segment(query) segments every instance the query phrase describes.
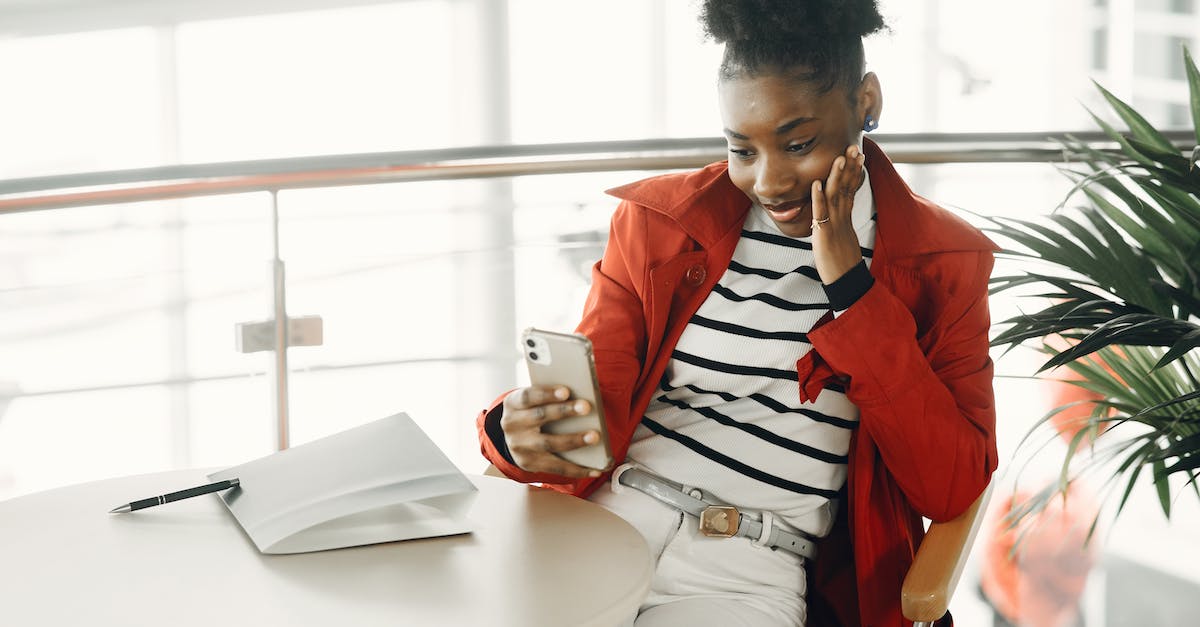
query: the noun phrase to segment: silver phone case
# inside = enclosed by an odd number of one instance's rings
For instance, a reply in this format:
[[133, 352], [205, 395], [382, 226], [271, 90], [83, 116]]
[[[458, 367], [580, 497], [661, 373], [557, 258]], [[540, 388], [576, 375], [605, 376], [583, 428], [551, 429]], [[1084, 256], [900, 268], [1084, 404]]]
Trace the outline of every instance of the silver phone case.
[[[612, 461], [608, 435], [603, 415], [603, 403], [597, 381], [591, 341], [581, 334], [558, 333], [529, 327], [521, 333], [521, 347], [531, 383], [535, 385], [565, 385], [571, 390], [571, 399], [586, 399], [594, 410], [589, 414], [565, 418], [547, 423], [543, 428], [543, 432], [556, 434], [595, 430], [601, 434], [599, 443], [558, 454], [563, 458], [578, 465], [595, 469], [606, 469]], [[534, 340], [538, 350], [548, 350], [548, 354], [539, 354], [536, 361], [531, 354], [534, 350], [529, 341]]]

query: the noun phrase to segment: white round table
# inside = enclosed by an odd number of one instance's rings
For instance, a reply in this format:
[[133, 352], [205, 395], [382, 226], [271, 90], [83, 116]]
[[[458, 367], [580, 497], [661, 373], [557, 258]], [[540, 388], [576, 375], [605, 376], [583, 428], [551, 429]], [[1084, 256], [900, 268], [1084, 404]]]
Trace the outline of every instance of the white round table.
[[468, 517], [476, 526], [472, 534], [290, 555], [261, 555], [216, 495], [207, 495], [127, 514], [108, 514], [108, 510], [122, 503], [209, 482], [201, 469], [109, 479], [0, 501], [0, 624], [26, 627], [79, 625], [100, 626], [167, 625], [350, 626], [522, 627], [611, 626], [631, 617], [648, 590], [653, 566], [643, 537], [621, 518], [590, 502], [493, 477], [471, 476], [480, 491]]

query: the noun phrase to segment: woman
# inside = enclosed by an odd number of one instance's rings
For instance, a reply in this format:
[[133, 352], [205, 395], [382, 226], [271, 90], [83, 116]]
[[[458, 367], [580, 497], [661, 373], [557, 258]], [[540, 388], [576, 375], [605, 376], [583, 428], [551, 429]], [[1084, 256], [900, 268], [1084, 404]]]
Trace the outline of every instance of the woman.
[[709, 35], [725, 46], [717, 90], [730, 159], [697, 171], [659, 176], [610, 191], [621, 201], [577, 331], [592, 339], [616, 470], [601, 472], [572, 465], [554, 453], [595, 443], [599, 434], [550, 435], [540, 432], [544, 423], [591, 410], [562, 388], [526, 388], [504, 395], [478, 417], [483, 452], [505, 475], [595, 500], [626, 518], [644, 534], [657, 561], [656, 574], [635, 625], [902, 625], [899, 588], [922, 536], [921, 516], [943, 521], [962, 513], [985, 488], [996, 465], [987, 290], [994, 246], [976, 229], [911, 192], [876, 145], [861, 136], [881, 119], [882, 96], [876, 75], [864, 72], [862, 38], [884, 27], [874, 1], [707, 0], [701, 17]]

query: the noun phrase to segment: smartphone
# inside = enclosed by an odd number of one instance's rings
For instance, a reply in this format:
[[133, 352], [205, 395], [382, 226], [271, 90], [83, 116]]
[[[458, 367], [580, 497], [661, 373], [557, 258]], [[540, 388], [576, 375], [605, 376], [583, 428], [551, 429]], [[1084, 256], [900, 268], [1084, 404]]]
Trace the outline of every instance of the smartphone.
[[584, 399], [590, 403], [593, 412], [580, 416], [573, 416], [549, 422], [543, 428], [544, 432], [556, 434], [595, 430], [601, 435], [598, 443], [558, 454], [565, 459], [580, 466], [602, 470], [607, 468], [612, 461], [608, 435], [603, 415], [603, 404], [596, 376], [592, 345], [588, 338], [580, 334], [557, 333], [529, 327], [521, 333], [521, 346], [531, 383], [535, 385], [563, 385], [569, 388], [572, 399]]

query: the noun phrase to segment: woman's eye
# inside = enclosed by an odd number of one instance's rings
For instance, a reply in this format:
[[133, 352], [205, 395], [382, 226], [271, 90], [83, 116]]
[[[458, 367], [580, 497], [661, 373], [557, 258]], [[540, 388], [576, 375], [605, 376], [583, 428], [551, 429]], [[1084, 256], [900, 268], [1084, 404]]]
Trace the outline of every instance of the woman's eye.
[[736, 156], [740, 159], [747, 159], [753, 156], [753, 152], [751, 150], [731, 147], [729, 150], [730, 153]]
[[805, 151], [812, 146], [815, 140], [810, 140], [805, 142], [789, 145], [786, 150], [789, 152], [797, 153]]

